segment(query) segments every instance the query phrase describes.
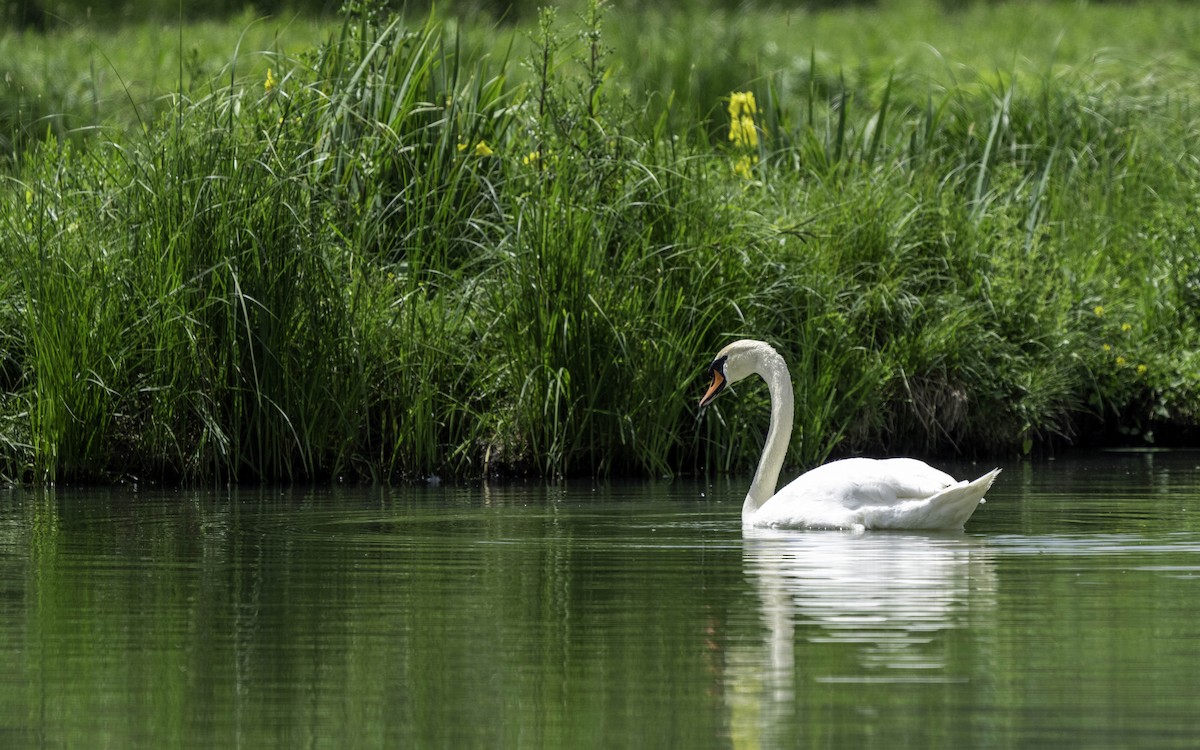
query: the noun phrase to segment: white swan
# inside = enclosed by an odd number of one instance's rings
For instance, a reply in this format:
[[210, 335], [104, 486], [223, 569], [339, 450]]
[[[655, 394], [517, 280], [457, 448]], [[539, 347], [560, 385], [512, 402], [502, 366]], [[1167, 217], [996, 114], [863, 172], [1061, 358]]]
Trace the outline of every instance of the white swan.
[[738, 340], [721, 349], [708, 369], [713, 381], [699, 404], [705, 408], [728, 385], [756, 373], [767, 382], [771, 404], [770, 424], [760, 461], [742, 508], [743, 527], [872, 529], [962, 529], [1001, 470], [996, 468], [972, 482], [961, 481], [912, 457], [887, 459], [852, 458], [831, 462], [805, 473], [775, 493], [778, 478], [786, 453], [793, 423], [794, 399], [790, 376], [784, 360], [770, 345], [753, 339]]

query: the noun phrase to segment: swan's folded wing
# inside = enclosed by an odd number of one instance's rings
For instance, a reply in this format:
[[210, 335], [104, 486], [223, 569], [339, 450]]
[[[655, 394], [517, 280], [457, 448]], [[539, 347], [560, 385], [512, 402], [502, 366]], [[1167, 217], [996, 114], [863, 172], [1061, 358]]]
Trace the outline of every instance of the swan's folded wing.
[[872, 505], [889, 505], [914, 499], [924, 499], [959, 483], [953, 477], [918, 460], [909, 458], [882, 459], [850, 458], [825, 464], [801, 476], [778, 494], [802, 495], [812, 499], [835, 503], [851, 509]]
[[915, 459], [890, 459], [880, 460], [853, 458], [826, 464], [802, 475], [782, 489], [754, 515], [751, 525], [796, 528], [962, 528], [999, 472], [995, 469], [972, 482], [960, 481]]
[[957, 480], [947, 474], [913, 459], [900, 458], [882, 461], [878, 464], [893, 464], [886, 473], [892, 478], [884, 482], [894, 487], [899, 500], [915, 500], [930, 499], [937, 495], [946, 494], [952, 488], [962, 488], [966, 493], [976, 495], [979, 499], [988, 490], [1001, 471], [997, 468], [992, 470], [974, 480]]
[[928, 498], [949, 487], [967, 483], [955, 479], [948, 474], [918, 460], [910, 458], [891, 458], [874, 462], [875, 481], [890, 490], [898, 500], [919, 499]]

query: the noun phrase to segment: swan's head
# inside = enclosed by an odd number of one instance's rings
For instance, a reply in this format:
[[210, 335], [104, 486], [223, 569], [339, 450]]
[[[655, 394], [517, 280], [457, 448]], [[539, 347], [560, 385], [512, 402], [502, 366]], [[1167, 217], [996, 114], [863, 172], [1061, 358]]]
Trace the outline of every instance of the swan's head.
[[772, 347], [764, 342], [750, 339], [744, 339], [733, 342], [720, 350], [708, 368], [708, 373], [711, 378], [711, 384], [698, 404], [702, 408], [710, 404], [729, 384], [737, 382], [753, 374], [761, 373], [761, 366], [765, 359], [780, 357]]

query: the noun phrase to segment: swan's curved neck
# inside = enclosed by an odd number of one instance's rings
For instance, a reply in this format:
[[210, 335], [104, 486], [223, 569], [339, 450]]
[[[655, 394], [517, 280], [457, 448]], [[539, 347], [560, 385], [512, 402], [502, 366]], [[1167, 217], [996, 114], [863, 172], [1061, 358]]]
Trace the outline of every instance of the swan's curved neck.
[[789, 371], [783, 359], [775, 351], [771, 350], [764, 355], [756, 372], [766, 381], [770, 395], [771, 409], [770, 423], [760, 461], [743, 506], [742, 515], [744, 522], [774, 495], [780, 471], [785, 459], [793, 425], [794, 397]]

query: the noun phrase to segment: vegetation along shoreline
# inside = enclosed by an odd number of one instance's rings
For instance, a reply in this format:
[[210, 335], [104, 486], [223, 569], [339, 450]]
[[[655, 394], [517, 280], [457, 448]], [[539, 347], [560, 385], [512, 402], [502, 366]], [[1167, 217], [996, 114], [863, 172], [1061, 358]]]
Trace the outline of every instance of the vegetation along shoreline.
[[1077, 446], [1189, 444], [1200, 420], [1200, 149], [1194, 13], [1187, 4], [981, 3], [959, 10], [917, 1], [811, 11], [693, 6], [669, 12], [581, 2], [499, 23], [443, 14], [397, 16], [363, 6], [337, 17], [128, 22], [110, 30], [79, 27], [0, 31], [0, 480], [13, 483], [388, 480], [498, 476], [640, 476], [750, 471], [763, 442], [767, 393], [751, 386], [699, 417], [695, 406], [711, 352], [733, 337], [765, 339], [787, 359], [796, 383], [795, 430], [786, 465], [803, 468], [844, 455], [1030, 457]]

